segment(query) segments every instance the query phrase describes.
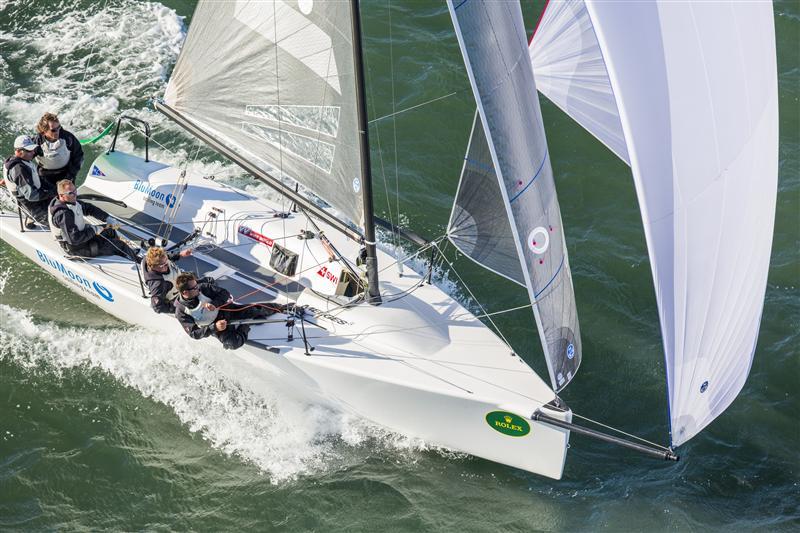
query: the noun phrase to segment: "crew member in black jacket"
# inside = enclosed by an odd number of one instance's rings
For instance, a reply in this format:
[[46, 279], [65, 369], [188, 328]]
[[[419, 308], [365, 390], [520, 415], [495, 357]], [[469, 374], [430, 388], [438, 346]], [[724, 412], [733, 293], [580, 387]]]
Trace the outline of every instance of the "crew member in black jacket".
[[[180, 271], [175, 263], [179, 258], [191, 255], [192, 250], [188, 248], [179, 252], [167, 253], [162, 247], [152, 246], [148, 250], [146, 255], [141, 264], [143, 278], [151, 296], [151, 306], [156, 313], [174, 313], [174, 302], [178, 293], [175, 283]], [[204, 278], [200, 281], [214, 281], [209, 278]]]
[[6, 186], [29, 217], [26, 215], [25, 226], [29, 229], [33, 229], [36, 222], [47, 227], [48, 221], [48, 207], [51, 200], [56, 194], [56, 190], [48, 182], [41, 180], [36, 166], [32, 161], [41, 148], [28, 136], [23, 135], [16, 138], [14, 144], [14, 155], [6, 159], [3, 166], [3, 177]]
[[[49, 208], [49, 223], [51, 231], [64, 250], [71, 255], [83, 257], [93, 257], [109, 255], [119, 255], [137, 261], [135, 252], [117, 236], [114, 226], [115, 219], [101, 209], [87, 202], [78, 201], [76, 189], [74, 183], [66, 179], [58, 182], [57, 187], [58, 196], [51, 201]], [[94, 226], [84, 219], [85, 214], [107, 223], [103, 226]]]
[[49, 183], [54, 187], [57, 182], [63, 179], [68, 179], [74, 183], [84, 160], [84, 154], [79, 141], [74, 135], [62, 127], [58, 118], [55, 114], [47, 112], [43, 115], [37, 124], [38, 135], [33, 139], [41, 147], [42, 153], [36, 159], [40, 177]]
[[269, 304], [259, 304], [245, 305], [234, 303], [230, 293], [207, 278], [199, 281], [193, 273], [183, 272], [177, 276], [175, 284], [179, 293], [175, 303], [175, 315], [185, 330], [193, 339], [199, 339], [214, 335], [223, 345], [224, 349], [238, 349], [246, 342], [250, 327], [246, 324], [237, 325], [227, 324], [231, 320], [260, 319], [266, 318], [278, 312], [291, 312], [293, 305]]

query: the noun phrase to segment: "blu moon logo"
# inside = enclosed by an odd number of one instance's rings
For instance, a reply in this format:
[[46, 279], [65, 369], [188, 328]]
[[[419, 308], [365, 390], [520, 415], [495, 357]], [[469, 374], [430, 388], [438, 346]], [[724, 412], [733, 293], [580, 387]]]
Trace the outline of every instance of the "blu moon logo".
[[95, 291], [104, 299], [110, 302], [114, 301], [113, 295], [110, 290], [105, 287], [101, 284], [95, 281], [92, 284]]

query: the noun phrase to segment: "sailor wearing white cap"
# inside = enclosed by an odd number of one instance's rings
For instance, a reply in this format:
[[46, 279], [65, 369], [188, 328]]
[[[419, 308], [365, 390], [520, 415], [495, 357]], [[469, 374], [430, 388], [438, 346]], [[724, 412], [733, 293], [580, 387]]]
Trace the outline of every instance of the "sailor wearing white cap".
[[22, 135], [16, 138], [14, 144], [14, 155], [7, 158], [3, 165], [3, 177], [6, 187], [13, 194], [27, 215], [25, 224], [28, 229], [34, 229], [34, 222], [47, 226], [48, 221], [47, 213], [48, 205], [55, 194], [55, 188], [45, 181], [41, 180], [36, 165], [33, 160], [36, 155], [42, 151], [39, 146], [30, 136]]

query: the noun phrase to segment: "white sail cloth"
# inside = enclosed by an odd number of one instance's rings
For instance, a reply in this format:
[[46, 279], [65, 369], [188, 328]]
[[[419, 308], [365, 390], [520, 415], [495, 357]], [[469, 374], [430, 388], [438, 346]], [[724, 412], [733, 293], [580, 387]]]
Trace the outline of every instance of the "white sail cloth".
[[194, 12], [190, 31], [166, 90], [165, 102], [184, 117], [193, 122], [226, 146], [242, 154], [252, 163], [277, 177], [284, 173], [312, 191], [357, 225], [362, 227], [364, 219], [352, 41], [352, 15], [349, 2], [293, 2], [278, 0], [201, 0]]
[[703, 429], [729, 406], [745, 384], [756, 345], [769, 265], [777, 188], [778, 136], [777, 73], [772, 3], [760, 1], [700, 2], [641, 2], [573, 0], [550, 1], [529, 48], [540, 91], [632, 166], [653, 273], [665, 353], [672, 443], [679, 446]]
[[450, 240], [475, 261], [494, 271], [526, 286], [554, 390], [560, 391], [573, 379], [581, 361], [581, 343], [574, 295], [561, 218], [538, 99], [529, 89], [535, 85], [529, 61], [520, 4], [510, 2], [448, 1], [448, 5], [477, 104], [478, 111], [448, 231]]

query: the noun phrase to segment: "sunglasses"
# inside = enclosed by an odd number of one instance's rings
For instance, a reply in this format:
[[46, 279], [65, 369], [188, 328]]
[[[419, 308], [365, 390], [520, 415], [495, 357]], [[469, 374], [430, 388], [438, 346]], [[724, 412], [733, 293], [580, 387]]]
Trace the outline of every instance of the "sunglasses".
[[61, 193], [62, 195], [67, 196], [73, 196], [77, 194], [78, 193], [74, 190], [72, 191], [68, 191]]
[[59, 126], [53, 129], [49, 129], [49, 132], [54, 133], [60, 132], [61, 126]]
[[196, 284], [192, 287], [188, 287], [181, 292], [185, 292], [190, 293], [193, 292], [198, 291], [199, 289], [197, 284]]

